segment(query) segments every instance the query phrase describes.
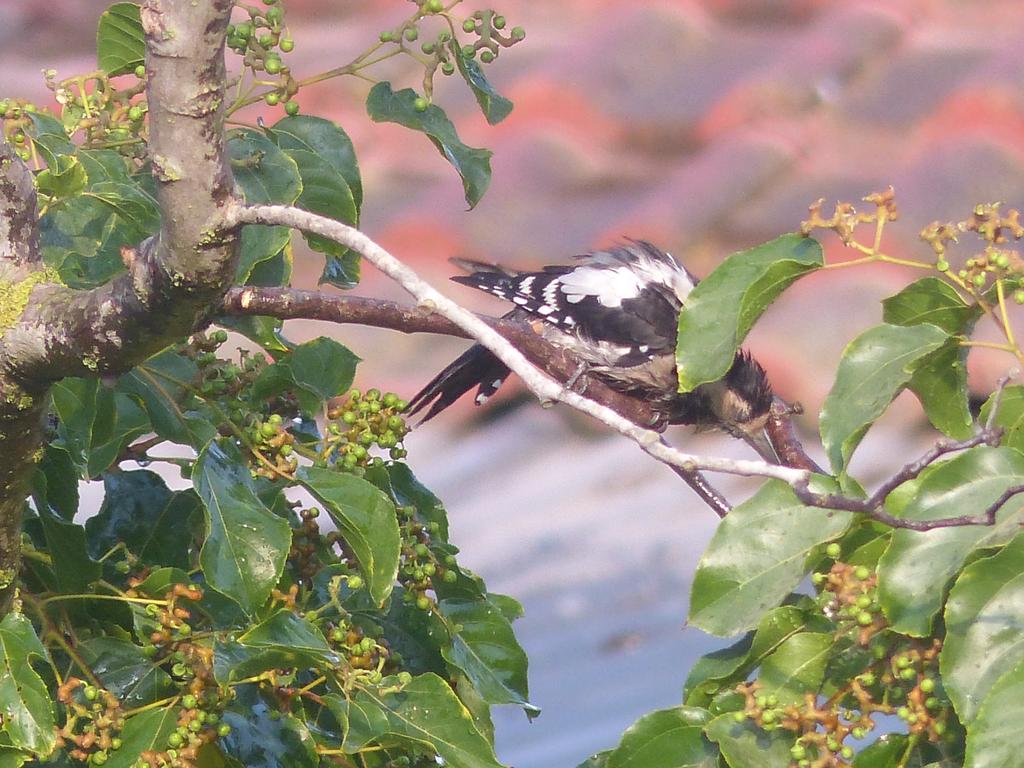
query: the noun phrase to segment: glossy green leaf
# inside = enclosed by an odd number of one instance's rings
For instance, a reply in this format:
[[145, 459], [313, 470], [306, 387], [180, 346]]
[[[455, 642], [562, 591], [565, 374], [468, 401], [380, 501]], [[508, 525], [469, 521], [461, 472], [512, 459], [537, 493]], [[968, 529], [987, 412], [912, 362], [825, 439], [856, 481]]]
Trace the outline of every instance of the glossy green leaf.
[[828, 630], [828, 620], [816, 612], [809, 612], [792, 605], [783, 605], [771, 610], [762, 617], [755, 631], [749, 633], [730, 647], [704, 655], [691, 668], [684, 687], [684, 703], [705, 708], [721, 688], [740, 682], [771, 653], [787, 639], [798, 633], [809, 630], [821, 632]]
[[66, 520], [73, 520], [78, 510], [79, 502], [78, 473], [68, 451], [51, 444], [46, 445], [43, 456], [37, 467], [37, 471], [34, 481], [34, 486], [38, 494], [42, 495], [45, 504], [55, 513]]
[[249, 129], [230, 131], [228, 138], [227, 149], [235, 181], [247, 204], [294, 204], [302, 192], [302, 182], [295, 162], [262, 132]]
[[945, 610], [946, 635], [940, 659], [940, 666], [943, 682], [961, 721], [968, 725], [974, 720], [990, 692], [999, 679], [1024, 662], [1024, 534], [1018, 534], [1006, 547], [993, 556], [975, 562], [965, 568], [950, 591]]
[[394, 462], [386, 466], [387, 479], [378, 484], [372, 475], [367, 474], [367, 479], [376, 484], [393, 498], [397, 505], [414, 507], [416, 519], [424, 524], [436, 524], [436, 531], [432, 531], [431, 537], [434, 542], [448, 542], [448, 524], [447, 513], [441, 500], [420, 482], [406, 463]]
[[89, 592], [91, 587], [102, 575], [102, 565], [90, 557], [87, 549], [86, 530], [80, 525], [56, 516], [48, 510], [39, 510], [39, 517], [53, 565], [53, 570], [57, 580], [57, 586], [61, 591], [70, 593]]
[[289, 611], [281, 610], [249, 630], [238, 638], [239, 642], [253, 648], [286, 648], [325, 665], [337, 665], [338, 655], [331, 650], [319, 629], [306, 620]]
[[246, 614], [252, 615], [263, 605], [282, 573], [291, 542], [291, 531], [286, 521], [271, 512], [256, 495], [247, 466], [233, 446], [227, 451], [216, 443], [210, 443], [200, 454], [193, 468], [192, 481], [206, 511], [207, 536], [200, 554], [200, 565], [209, 586], [237, 603]]
[[577, 768], [607, 768], [607, 761], [613, 750], [605, 750], [591, 756], [578, 765]]
[[[270, 138], [296, 162], [303, 184], [303, 190], [297, 204], [304, 209], [324, 215], [352, 226], [358, 226], [362, 194], [360, 174], [353, 146], [347, 134], [335, 123], [318, 117], [299, 115], [284, 118], [267, 131]], [[321, 282], [329, 282], [343, 288], [352, 288], [359, 281], [359, 259], [357, 254], [331, 240], [313, 234], [305, 234], [306, 239], [312, 249], [327, 255], [328, 259]]]
[[101, 15], [98, 27], [96, 45], [99, 68], [111, 76], [132, 72], [138, 66], [144, 64], [145, 46], [145, 38], [140, 16], [140, 8], [138, 4], [126, 2], [120, 2], [112, 5]]
[[[1004, 543], [1014, 536], [1024, 518], [1022, 511], [1023, 497], [1009, 500], [999, 513], [996, 526], [945, 527], [925, 532], [897, 530], [879, 564], [879, 599], [894, 631], [917, 636], [928, 635], [934, 615], [940, 610], [947, 585], [974, 549]], [[1024, 483], [1024, 456], [1012, 449], [980, 447], [966, 451], [950, 461], [930, 466], [914, 484], [905, 489], [909, 499], [903, 505], [900, 498], [889, 504], [889, 512], [908, 519], [926, 520], [980, 513], [991, 504], [1010, 486]]]
[[513, 103], [507, 98], [499, 94], [488, 80], [481, 66], [476, 60], [467, 58], [462, 52], [461, 46], [457, 40], [452, 40], [449, 47], [461, 75], [472, 91], [483, 114], [490, 125], [496, 125], [506, 118], [513, 109]]
[[[994, 426], [1002, 427], [1003, 433], [1000, 443], [1024, 452], [1024, 386], [1019, 385], [1007, 386], [998, 397], [998, 409], [993, 422]], [[996, 405], [997, 394], [993, 393], [982, 407], [979, 418], [980, 423], [987, 423], [991, 417], [992, 410]]]
[[718, 527], [698, 566], [691, 592], [689, 623], [713, 634], [727, 636], [753, 628], [768, 610], [777, 606], [805, 577], [809, 557], [819, 545], [836, 537], [846, 529], [851, 518], [849, 513], [828, 511], [803, 506], [786, 484], [770, 480], [749, 500], [734, 508]]
[[247, 768], [318, 768], [321, 763], [316, 751], [316, 744], [306, 724], [292, 714], [281, 713], [269, 706], [254, 693], [251, 686], [247, 686], [222, 717], [223, 722], [231, 726], [231, 734], [220, 739], [221, 746], [225, 753]]
[[903, 326], [926, 324], [935, 325], [951, 335], [963, 333], [971, 327], [981, 314], [982, 310], [977, 304], [967, 304], [954, 287], [944, 280], [933, 277], [926, 277], [909, 285], [895, 295], [883, 300], [883, 322], [894, 325]]
[[607, 757], [603, 764], [608, 768], [714, 768], [718, 765], [719, 749], [704, 736], [704, 728], [711, 719], [710, 713], [703, 709], [681, 706], [651, 712], [643, 716], [625, 731], [619, 744]]
[[794, 234], [789, 234], [748, 250], [731, 255], [691, 291], [679, 319], [679, 332], [676, 352], [680, 392], [689, 392], [701, 384], [721, 379], [732, 365], [736, 351], [754, 323], [771, 303], [791, 284], [802, 276], [819, 268], [823, 262], [821, 247], [815, 240]]
[[126, 708], [134, 708], [158, 701], [172, 694], [176, 689], [170, 677], [159, 664], [144, 655], [140, 647], [128, 641], [113, 637], [94, 637], [79, 643], [77, 650], [104, 687], [116, 696]]
[[130, 398], [103, 385], [95, 378], [66, 378], [55, 384], [51, 390], [54, 407], [60, 420], [57, 445], [67, 451], [82, 477], [95, 477], [113, 463], [129, 443], [146, 432], [149, 424], [145, 414]]
[[291, 243], [291, 231], [285, 227], [257, 225], [246, 225], [242, 230], [240, 259], [236, 271], [235, 282], [241, 284], [265, 284], [253, 282], [253, 276], [258, 267], [273, 259]]
[[977, 717], [967, 726], [967, 749], [964, 768], [1006, 768], [1020, 764], [1021, 756], [1020, 738], [1021, 716], [1021, 703], [1024, 699], [1024, 661], [1021, 661], [995, 681], [988, 690], [977, 711]]
[[374, 122], [393, 122], [424, 133], [462, 178], [466, 201], [472, 209], [479, 201], [489, 185], [491, 172], [490, 161], [492, 153], [488, 150], [469, 147], [460, 140], [453, 124], [441, 108], [430, 103], [424, 111], [417, 111], [415, 105], [419, 95], [411, 88], [393, 92], [390, 82], [379, 82], [371, 88], [367, 98], [367, 112]]
[[779, 647], [762, 661], [759, 679], [766, 695], [776, 695], [781, 705], [796, 704], [803, 702], [807, 693], [816, 695], [822, 683], [834, 640], [830, 633], [801, 632], [791, 636], [781, 643]]
[[20, 768], [32, 759], [31, 754], [22, 751], [22, 750], [0, 744], [0, 768]]
[[973, 435], [973, 418], [970, 410], [966, 362], [968, 349], [951, 339], [946, 345], [930, 356], [915, 370], [908, 386], [921, 403], [927, 417], [935, 428], [954, 439], [965, 439]]
[[717, 743], [730, 768], [790, 768], [791, 762], [790, 750], [794, 742], [793, 734], [782, 729], [767, 732], [760, 729], [756, 724], [749, 720], [737, 723], [733, 713], [726, 713], [715, 718], [706, 728], [705, 732], [710, 740]]
[[362, 478], [336, 471], [314, 467], [302, 467], [297, 474], [298, 480], [323, 506], [342, 533], [358, 562], [372, 598], [377, 605], [382, 605], [390, 594], [397, 576], [400, 547], [400, 537], [394, 505], [384, 493]]
[[437, 607], [450, 629], [450, 643], [441, 645], [441, 653], [449, 663], [463, 671], [486, 702], [490, 704], [515, 704], [522, 707], [530, 716], [537, 716], [541, 711], [529, 702], [527, 671], [528, 662], [526, 654], [517, 641], [510, 622], [493, 604], [486, 600], [452, 600], [441, 600]]
[[891, 402], [910, 382], [916, 370], [947, 342], [948, 335], [934, 325], [898, 326], [881, 324], [861, 334], [846, 347], [836, 375], [836, 380], [822, 408], [820, 422], [822, 441], [834, 471], [844, 472], [852, 454], [869, 427], [888, 407]]
[[292, 348], [290, 355], [279, 360], [262, 371], [253, 386], [252, 394], [255, 399], [265, 399], [284, 391], [295, 391], [303, 410], [309, 413], [315, 412], [324, 401], [343, 393], [351, 386], [360, 358], [338, 342], [326, 337], [320, 337]]
[[906, 752], [907, 746], [907, 737], [902, 734], [886, 734], [867, 747], [859, 752], [854, 760], [854, 768], [901, 768], [900, 764]]
[[449, 685], [436, 675], [425, 674], [416, 677], [397, 692], [381, 693], [396, 686], [396, 677], [385, 678], [379, 689], [362, 688], [347, 700], [335, 695], [324, 696], [325, 702], [340, 721], [349, 723], [343, 748], [350, 754], [372, 744], [387, 746], [412, 745], [433, 748], [449, 768], [501, 768], [490, 742], [474, 728], [471, 714], [459, 700]]
[[146, 361], [119, 378], [116, 391], [127, 395], [145, 409], [154, 432], [165, 439], [201, 450], [216, 434], [216, 418], [207, 406], [191, 392], [198, 375], [198, 369], [194, 361], [172, 350], [165, 350]]
[[41, 757], [49, 755], [54, 748], [56, 735], [52, 701], [43, 680], [31, 667], [32, 658], [47, 659], [47, 652], [37, 636], [29, 620], [20, 614], [12, 612], [0, 619], [0, 705], [4, 715], [0, 722], [0, 736], [6, 735], [9, 745]]
[[66, 198], [82, 193], [85, 189], [88, 182], [88, 176], [85, 169], [77, 158], [73, 156], [63, 156], [54, 167], [44, 169], [36, 175], [36, 186], [40, 194], [53, 198]]
[[109, 758], [105, 764], [106, 768], [134, 768], [143, 752], [163, 752], [168, 748], [168, 738], [176, 730], [178, 713], [175, 707], [164, 707], [143, 712], [127, 719], [120, 735], [122, 742], [120, 749], [109, 752]]
[[199, 499], [192, 490], [173, 493], [169, 491], [160, 476], [146, 470], [105, 474], [104, 478], [105, 496], [99, 513], [86, 522], [91, 554], [99, 558], [119, 542], [124, 542], [141, 563], [156, 566], [172, 566], [184, 569], [191, 568], [190, 549], [200, 529], [201, 507]]

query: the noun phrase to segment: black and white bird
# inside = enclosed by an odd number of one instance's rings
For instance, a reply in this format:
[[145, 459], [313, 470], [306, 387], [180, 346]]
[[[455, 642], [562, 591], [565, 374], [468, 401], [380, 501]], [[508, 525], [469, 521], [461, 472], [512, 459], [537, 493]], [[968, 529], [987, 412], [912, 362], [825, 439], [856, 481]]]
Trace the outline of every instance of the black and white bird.
[[[542, 337], [574, 354], [583, 364], [587, 373], [621, 392], [644, 397], [669, 424], [696, 425], [699, 429], [722, 429], [752, 444], [763, 455], [771, 451], [763, 432], [774, 395], [762, 367], [744, 351], [738, 352], [731, 368], [721, 380], [705, 384], [688, 393], [678, 393], [675, 355], [679, 312], [698, 280], [670, 255], [644, 240], [630, 241], [624, 245], [579, 256], [577, 264], [548, 266], [536, 272], [515, 272], [476, 262], [462, 262], [474, 270], [471, 274], [450, 279], [496, 295], [516, 305], [505, 317], [537, 322]], [[511, 371], [489, 351], [476, 344], [439, 373], [409, 402], [410, 415], [427, 408], [423, 421], [429, 420], [475, 386], [478, 406], [494, 394]]]

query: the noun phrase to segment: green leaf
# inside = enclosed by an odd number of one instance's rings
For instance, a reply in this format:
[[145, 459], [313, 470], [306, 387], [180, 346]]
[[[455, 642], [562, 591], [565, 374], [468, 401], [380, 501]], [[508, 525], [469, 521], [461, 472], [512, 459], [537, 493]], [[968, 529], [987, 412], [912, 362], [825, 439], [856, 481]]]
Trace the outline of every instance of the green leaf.
[[144, 63], [145, 49], [145, 38], [140, 16], [140, 6], [134, 3], [120, 2], [112, 5], [101, 15], [98, 26], [96, 46], [97, 50], [98, 66], [110, 76], [114, 76], [131, 72], [138, 66]]
[[124, 542], [141, 563], [154, 566], [172, 566], [187, 570], [191, 567], [190, 549], [200, 528], [200, 501], [192, 490], [173, 493], [168, 490], [161, 477], [147, 470], [104, 474], [105, 497], [99, 513], [87, 521], [86, 528], [92, 555], [99, 558], [119, 542]]
[[704, 736], [704, 728], [711, 719], [710, 713], [703, 709], [681, 706], [651, 712], [643, 716], [625, 731], [619, 744], [607, 757], [603, 765], [607, 768], [714, 768], [718, 765], [719, 749]]
[[454, 126], [441, 108], [431, 103], [423, 112], [416, 110], [415, 103], [419, 97], [413, 89], [409, 88], [394, 92], [387, 81], [378, 83], [371, 88], [367, 98], [367, 112], [374, 122], [393, 122], [424, 133], [461, 176], [467, 203], [471, 209], [478, 203], [489, 185], [491, 172], [490, 161], [492, 153], [488, 150], [469, 147], [460, 140]]
[[252, 280], [254, 272], [258, 267], [273, 259], [291, 244], [291, 232], [287, 227], [255, 225], [248, 225], [242, 228], [240, 259], [236, 271], [235, 282], [242, 284], [254, 284]]
[[946, 281], [933, 277], [926, 277], [911, 284], [895, 295], [883, 300], [883, 322], [894, 325], [909, 326], [927, 324], [935, 325], [951, 335], [961, 334], [970, 329], [982, 312], [979, 305], [966, 303], [955, 289]]
[[397, 462], [386, 465], [387, 478], [378, 483], [374, 476], [368, 473], [366, 478], [392, 496], [397, 505], [414, 507], [417, 521], [427, 524], [435, 523], [438, 529], [431, 534], [432, 541], [448, 542], [448, 523], [447, 514], [442, 501], [420, 482], [406, 463]]
[[285, 391], [296, 391], [302, 410], [308, 413], [315, 412], [321, 403], [346, 391], [351, 386], [360, 358], [338, 342], [326, 337], [320, 337], [294, 347], [290, 354], [264, 369], [253, 384], [252, 395], [257, 400], [264, 399]]
[[501, 768], [490, 743], [473, 725], [472, 715], [459, 700], [448, 684], [434, 674], [425, 674], [416, 677], [399, 691], [383, 694], [382, 690], [396, 687], [397, 679], [393, 677], [386, 678], [379, 689], [362, 688], [347, 700], [337, 695], [324, 696], [325, 703], [340, 721], [349, 723], [343, 748], [351, 754], [369, 745], [430, 747], [435, 751], [449, 768]]
[[900, 764], [907, 748], [907, 737], [903, 734], [886, 734], [858, 753], [854, 761], [854, 768], [901, 768]]
[[192, 393], [191, 386], [198, 376], [198, 369], [195, 362], [172, 350], [165, 350], [120, 377], [117, 386], [117, 391], [126, 394], [145, 409], [155, 433], [173, 442], [190, 446], [199, 451], [216, 435], [216, 418], [207, 406]]
[[302, 182], [295, 162], [262, 132], [249, 129], [230, 131], [227, 143], [228, 153], [236, 183], [240, 189], [246, 202], [250, 204], [295, 204], [302, 191]]
[[613, 750], [605, 750], [591, 756], [578, 765], [577, 768], [607, 768], [607, 761]]
[[316, 752], [316, 744], [305, 723], [291, 714], [283, 713], [271, 708], [254, 693], [251, 686], [245, 686], [236, 700], [224, 714], [222, 720], [231, 727], [231, 733], [219, 740], [224, 752], [247, 768], [318, 768], [320, 760]]
[[139, 707], [158, 701], [172, 694], [176, 689], [169, 675], [158, 665], [144, 655], [140, 647], [128, 641], [113, 637], [94, 637], [78, 643], [77, 650], [104, 687], [120, 699], [125, 708]]
[[[358, 226], [362, 194], [361, 179], [353, 145], [347, 134], [336, 123], [317, 117], [300, 115], [285, 117], [268, 130], [269, 137], [296, 162], [303, 184], [303, 190], [298, 203], [304, 209], [336, 219], [352, 226]], [[343, 288], [353, 288], [359, 279], [359, 256], [331, 240], [316, 235], [304, 234], [311, 248], [328, 256], [321, 282], [329, 282]]]
[[32, 753], [39, 757], [45, 757], [53, 751], [56, 737], [53, 704], [44, 682], [31, 666], [31, 658], [47, 659], [47, 653], [28, 619], [12, 611], [0, 620], [0, 700], [4, 717], [0, 721], [0, 735], [5, 735], [10, 740], [9, 745]]
[[758, 678], [766, 695], [775, 695], [782, 705], [802, 703], [808, 693], [816, 695], [822, 683], [832, 646], [832, 634], [801, 632], [788, 638], [772, 653], [764, 658]]
[[977, 561], [965, 568], [950, 591], [945, 610], [946, 634], [940, 658], [942, 680], [962, 723], [970, 725], [989, 693], [999, 679], [1024, 662], [1024, 534], [1018, 534], [1006, 547], [994, 556]]
[[248, 468], [233, 445], [227, 451], [216, 443], [210, 443], [200, 454], [193, 468], [192, 477], [193, 484], [205, 507], [208, 533], [200, 554], [200, 565], [209, 586], [237, 603], [246, 614], [251, 616], [263, 605], [282, 573], [291, 542], [291, 531], [287, 522], [270, 511], [256, 495]]
[[684, 691], [685, 704], [706, 707], [719, 690], [744, 680], [755, 667], [759, 666], [763, 659], [789, 638], [803, 631], [826, 631], [831, 625], [818, 611], [808, 611], [792, 605], [784, 605], [771, 610], [762, 617], [755, 631], [748, 634], [731, 646], [705, 655], [694, 664], [686, 680]]
[[177, 727], [178, 710], [174, 707], [168, 706], [143, 712], [127, 719], [120, 735], [122, 742], [120, 749], [109, 752], [109, 758], [105, 764], [106, 768], [134, 768], [143, 752], [165, 752], [168, 739]]
[[86, 530], [80, 525], [56, 516], [47, 509], [39, 510], [39, 518], [53, 563], [53, 568], [59, 590], [68, 593], [88, 592], [92, 584], [102, 576], [102, 565], [90, 557], [87, 549]]
[[486, 77], [481, 66], [476, 60], [467, 58], [462, 52], [461, 46], [458, 41], [453, 39], [449, 46], [453, 57], [463, 78], [470, 87], [483, 114], [490, 125], [496, 125], [506, 118], [513, 109], [513, 103], [507, 98], [498, 94]]
[[148, 421], [144, 412], [128, 397], [104, 386], [95, 378], [66, 378], [55, 384], [51, 390], [54, 407], [60, 420], [56, 445], [66, 450], [77, 467], [81, 476], [88, 478], [95, 477], [112, 464], [130, 442], [147, 431]]
[[928, 419], [936, 429], [955, 439], [965, 439], [973, 435], [973, 418], [970, 411], [966, 361], [968, 349], [952, 339], [934, 353], [915, 370], [908, 387], [918, 398]]
[[[925, 532], [898, 529], [879, 563], [879, 600], [894, 631], [923, 637], [929, 633], [933, 617], [941, 607], [947, 583], [959, 571], [968, 555], [976, 548], [1002, 544], [1014, 536], [1024, 518], [1020, 499], [1011, 499], [998, 513], [996, 526], [965, 526], [940, 528]], [[1010, 486], [1024, 483], [1024, 456], [1012, 449], [980, 447], [966, 451], [948, 462], [932, 465], [912, 484], [905, 484], [895, 502], [888, 500], [889, 512], [905, 519], [926, 520], [979, 513], [991, 504]], [[904, 506], [899, 506], [904, 496], [909, 497]]]
[[66, 520], [72, 520], [78, 511], [79, 501], [79, 493], [77, 471], [69, 453], [65, 450], [51, 443], [46, 446], [41, 462], [38, 466], [38, 473], [34, 481], [37, 488], [42, 488], [45, 495], [45, 500], [50, 509]]
[[265, 621], [253, 627], [237, 639], [237, 643], [215, 645], [215, 674], [219, 682], [225, 684], [272, 669], [303, 668], [335, 669], [342, 660], [328, 645], [320, 630], [308, 621], [285, 609], [277, 612]]
[[364, 479], [336, 471], [314, 467], [302, 467], [297, 474], [298, 480], [322, 504], [343, 535], [359, 564], [371, 597], [377, 605], [382, 605], [390, 594], [397, 576], [401, 541], [394, 505], [386, 495]]
[[821, 247], [815, 240], [794, 234], [789, 234], [748, 250], [731, 255], [691, 291], [680, 314], [676, 356], [680, 391], [689, 392], [701, 384], [721, 379], [732, 365], [737, 349], [754, 323], [771, 303], [793, 282], [804, 275], [821, 267], [823, 260]]
[[[968, 404], [966, 361], [967, 349], [952, 339], [943, 350], [937, 353], [916, 371], [909, 385], [921, 402], [930, 421], [939, 430], [956, 439], [964, 439], [970, 435], [972, 421]], [[883, 300], [883, 318], [886, 323], [902, 326], [925, 324], [935, 325], [951, 335], [968, 334], [982, 311], [978, 304], [967, 304], [949, 283], [934, 277], [926, 277], [910, 285], [894, 296]]]
[[1014, 385], [1003, 389], [1001, 395], [993, 393], [982, 407], [979, 418], [980, 423], [988, 423], [998, 396], [998, 410], [994, 419], [993, 424], [1003, 429], [1001, 444], [1024, 452], [1024, 386]]
[[736, 721], [733, 713], [727, 713], [717, 717], [706, 727], [705, 732], [710, 740], [717, 743], [730, 768], [788, 768], [791, 764], [790, 750], [794, 742], [794, 735], [780, 728], [771, 732], [762, 731], [752, 720]]
[[967, 726], [967, 749], [964, 768], [1004, 768], [1020, 764], [1020, 708], [1024, 695], [1024, 660], [1004, 674], [993, 684], [980, 704], [976, 719]]
[[844, 473], [850, 457], [871, 424], [884, 412], [895, 397], [909, 384], [914, 373], [932, 354], [946, 343], [948, 335], [934, 325], [920, 325], [907, 327], [882, 324], [869, 329], [851, 342], [844, 351], [833, 386], [823, 405], [820, 418], [820, 430], [824, 447], [835, 472]]
[[453, 600], [440, 600], [438, 609], [448, 625], [451, 636], [450, 644], [443, 644], [440, 649], [446, 661], [463, 671], [486, 702], [490, 704], [515, 704], [522, 707], [530, 717], [540, 714], [540, 710], [528, 701], [527, 656], [517, 641], [510, 622], [492, 603], [486, 600]]
[[818, 546], [836, 537], [847, 528], [851, 514], [811, 508], [801, 504], [788, 485], [770, 480], [753, 497], [733, 509], [718, 527], [698, 566], [691, 593], [689, 622], [713, 635], [728, 636], [752, 628], [768, 610], [775, 607], [796, 587], [806, 574], [809, 558]]

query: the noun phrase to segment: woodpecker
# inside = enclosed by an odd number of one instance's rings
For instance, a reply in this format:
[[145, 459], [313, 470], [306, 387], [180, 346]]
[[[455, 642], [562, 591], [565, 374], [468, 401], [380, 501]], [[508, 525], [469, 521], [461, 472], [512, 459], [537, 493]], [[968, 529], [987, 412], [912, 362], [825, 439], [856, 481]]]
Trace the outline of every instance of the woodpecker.
[[[702, 385], [688, 393], [678, 393], [675, 355], [679, 312], [698, 280], [669, 254], [642, 240], [629, 240], [626, 244], [578, 256], [576, 264], [547, 266], [536, 272], [512, 271], [476, 262], [462, 262], [473, 270], [471, 274], [452, 277], [453, 281], [491, 293], [516, 305], [505, 317], [536, 322], [542, 336], [556, 346], [567, 349], [581, 361], [587, 373], [619, 391], [645, 398], [668, 424], [696, 425], [699, 429], [721, 429], [752, 444], [763, 456], [774, 456], [763, 432], [774, 396], [762, 366], [741, 349], [723, 379]], [[483, 346], [474, 345], [431, 380], [409, 403], [410, 415], [427, 409], [421, 423], [432, 418], [476, 386], [476, 404], [481, 404], [496, 392], [511, 371]]]

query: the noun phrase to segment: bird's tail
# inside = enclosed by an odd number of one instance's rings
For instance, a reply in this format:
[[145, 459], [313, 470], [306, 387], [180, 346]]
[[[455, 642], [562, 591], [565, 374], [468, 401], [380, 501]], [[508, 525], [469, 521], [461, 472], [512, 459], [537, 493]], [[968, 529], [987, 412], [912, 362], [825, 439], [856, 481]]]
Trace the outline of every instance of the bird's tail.
[[476, 404], [481, 406], [501, 385], [511, 371], [494, 354], [479, 344], [475, 344], [440, 372], [412, 398], [406, 411], [410, 416], [428, 408], [420, 423], [428, 421], [453, 403], [472, 388], [477, 386]]

